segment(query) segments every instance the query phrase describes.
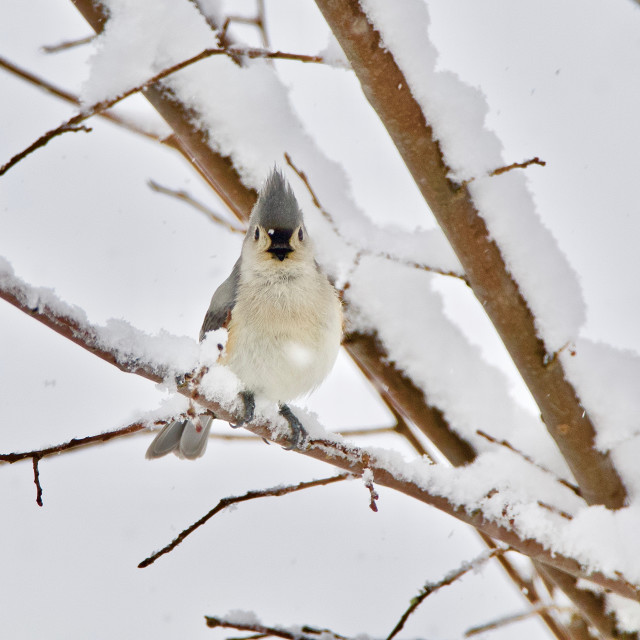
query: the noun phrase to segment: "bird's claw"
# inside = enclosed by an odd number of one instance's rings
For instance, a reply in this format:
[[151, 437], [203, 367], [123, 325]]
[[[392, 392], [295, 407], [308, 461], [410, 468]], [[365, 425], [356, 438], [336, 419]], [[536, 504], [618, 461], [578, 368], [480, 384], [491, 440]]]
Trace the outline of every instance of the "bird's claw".
[[293, 413], [288, 405], [284, 404], [280, 406], [280, 413], [287, 421], [291, 429], [292, 433], [289, 446], [283, 447], [285, 450], [302, 449], [304, 444], [308, 438], [308, 433], [300, 421]]
[[239, 394], [243, 401], [244, 407], [244, 411], [242, 419], [235, 424], [230, 424], [231, 427], [235, 429], [241, 427], [246, 424], [252, 421], [254, 416], [255, 406], [255, 401], [254, 394], [249, 391], [244, 391]]

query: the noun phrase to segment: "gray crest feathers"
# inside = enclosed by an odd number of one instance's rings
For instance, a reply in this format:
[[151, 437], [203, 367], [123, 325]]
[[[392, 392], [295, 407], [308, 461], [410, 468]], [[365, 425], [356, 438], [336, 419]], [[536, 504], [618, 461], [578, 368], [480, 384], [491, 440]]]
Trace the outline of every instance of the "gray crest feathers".
[[302, 213], [291, 188], [282, 174], [278, 169], [274, 168], [260, 192], [259, 197], [250, 218], [250, 225], [258, 225], [268, 229], [294, 229], [303, 223]]

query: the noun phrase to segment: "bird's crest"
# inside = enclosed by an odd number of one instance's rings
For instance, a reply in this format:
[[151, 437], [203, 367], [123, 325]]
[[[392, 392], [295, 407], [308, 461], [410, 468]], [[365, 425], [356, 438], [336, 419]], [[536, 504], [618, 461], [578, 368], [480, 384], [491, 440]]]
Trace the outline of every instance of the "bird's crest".
[[262, 188], [250, 219], [250, 224], [259, 225], [267, 229], [289, 229], [293, 230], [302, 224], [303, 220], [302, 213], [291, 188], [282, 174], [278, 169], [274, 168]]

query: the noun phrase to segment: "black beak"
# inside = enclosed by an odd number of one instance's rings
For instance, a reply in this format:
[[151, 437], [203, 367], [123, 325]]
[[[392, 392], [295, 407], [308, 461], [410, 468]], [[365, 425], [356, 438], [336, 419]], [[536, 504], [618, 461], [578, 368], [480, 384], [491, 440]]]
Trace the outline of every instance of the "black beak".
[[267, 251], [271, 253], [281, 261], [283, 261], [293, 250], [289, 243], [292, 231], [285, 229], [275, 229], [269, 232], [269, 236], [271, 240], [271, 243]]
[[283, 261], [289, 253], [294, 250], [290, 247], [273, 247], [273, 246], [268, 249], [268, 251], [277, 257], [281, 261]]

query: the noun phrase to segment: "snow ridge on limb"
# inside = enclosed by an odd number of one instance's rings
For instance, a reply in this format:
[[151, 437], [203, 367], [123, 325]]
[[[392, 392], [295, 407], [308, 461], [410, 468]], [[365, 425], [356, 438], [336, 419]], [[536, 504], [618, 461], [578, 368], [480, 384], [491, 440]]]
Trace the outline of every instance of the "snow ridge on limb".
[[548, 361], [546, 346], [539, 336], [534, 317], [517, 284], [508, 269], [500, 249], [491, 237], [486, 224], [476, 208], [467, 186], [454, 184], [449, 176], [449, 170], [440, 145], [393, 54], [358, 3], [346, 0], [315, 0], [349, 60], [366, 96], [387, 129], [421, 192], [451, 243], [463, 266], [471, 287], [496, 328], [541, 411], [544, 423], [563, 454], [589, 504], [602, 504], [614, 509], [624, 506], [626, 490], [608, 454], [595, 450], [595, 427], [582, 406], [557, 357]]
[[[557, 482], [557, 493], [575, 501], [576, 515], [570, 521], [534, 502], [527, 503], [508, 489], [494, 490], [495, 465], [490, 465], [493, 473], [480, 476], [474, 465], [459, 469], [449, 469], [420, 460], [409, 462], [388, 451], [360, 448], [329, 436], [307, 415], [307, 425], [311, 438], [303, 454], [361, 476], [366, 472], [375, 483], [401, 492], [447, 513], [534, 559], [578, 577], [587, 579], [628, 598], [640, 601], [640, 590], [632, 581], [640, 582], [640, 575], [629, 575], [627, 549], [612, 542], [609, 547], [595, 546], [586, 533], [591, 530], [617, 529], [621, 517], [623, 529], [636, 530], [632, 521], [640, 519], [637, 510], [609, 511], [605, 509], [579, 508], [579, 499], [568, 489]], [[84, 319], [81, 311], [59, 300], [51, 291], [34, 305], [33, 291], [37, 291], [14, 276], [4, 261], [0, 279], [0, 296], [24, 312], [91, 352], [121, 369], [157, 381], [161, 379], [157, 370], [171, 371], [176, 363], [150, 360], [146, 334], [138, 331], [138, 338], [131, 341], [126, 364], [122, 360], [121, 344]], [[202, 385], [184, 384], [177, 390], [227, 422], [237, 421], [240, 411], [227, 398], [211, 399], [217, 395], [204, 376]], [[288, 434], [275, 422], [262, 417], [246, 427], [253, 433], [281, 445], [288, 444]], [[490, 481], [488, 485], [477, 481], [480, 477]], [[503, 485], [514, 484], [511, 476]]]

